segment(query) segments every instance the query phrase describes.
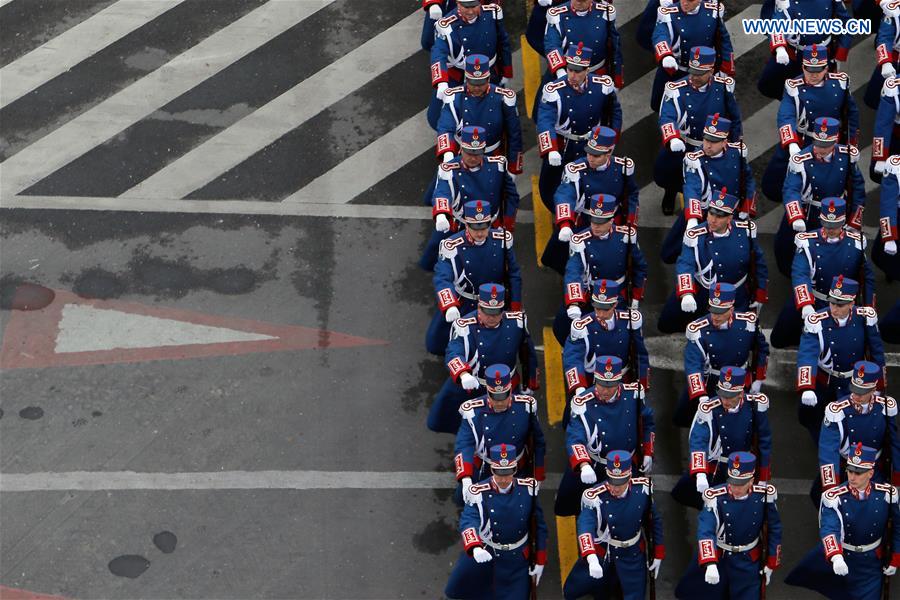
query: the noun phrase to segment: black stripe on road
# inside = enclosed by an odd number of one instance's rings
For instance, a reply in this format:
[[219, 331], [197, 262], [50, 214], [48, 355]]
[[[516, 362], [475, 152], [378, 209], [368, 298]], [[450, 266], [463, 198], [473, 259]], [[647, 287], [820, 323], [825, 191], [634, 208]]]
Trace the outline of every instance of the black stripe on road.
[[187, 0], [134, 31], [67, 71], [0, 110], [1, 133], [0, 138], [0, 161], [5, 160], [44, 135], [74, 118], [163, 65], [207, 37], [264, 3], [267, 0]]
[[147, 117], [113, 137], [26, 190], [24, 194], [114, 197], [124, 192], [205, 141], [359, 46], [361, 40], [371, 39], [415, 10], [414, 2], [395, 2], [377, 11], [363, 11], [353, 7], [353, 0], [339, 0], [312, 15]]
[[7, 65], [104, 9], [117, 0], [15, 0], [0, 8], [0, 67]]

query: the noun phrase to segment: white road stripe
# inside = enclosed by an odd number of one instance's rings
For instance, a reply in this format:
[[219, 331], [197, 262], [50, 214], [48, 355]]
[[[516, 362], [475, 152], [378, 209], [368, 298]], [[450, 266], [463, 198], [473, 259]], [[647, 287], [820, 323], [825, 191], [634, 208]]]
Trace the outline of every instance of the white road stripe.
[[0, 69], [0, 107], [5, 106], [68, 70], [89, 57], [176, 6], [185, 0], [120, 0]]
[[13, 1], [14, 0], [0, 0], [0, 7], [2, 7], [9, 3]]
[[[455, 489], [456, 483], [449, 472], [393, 471], [387, 472], [355, 471], [236, 471], [160, 473], [122, 471], [78, 471], [72, 472], [0, 473], [0, 489], [1, 493], [64, 491], [120, 491], [141, 490], [164, 491], [191, 490], [337, 490], [356, 489], [379, 490], [418, 489]], [[808, 495], [811, 479], [776, 478], [773, 482], [777, 487], [780, 495]], [[654, 488], [659, 492], [671, 491], [681, 475], [653, 475]], [[549, 473], [542, 487], [544, 494], [549, 494], [559, 485], [561, 473]]]
[[16, 193], [30, 186], [153, 112], [327, 5], [334, 0], [315, 0], [291, 1], [271, 0], [215, 33], [135, 83], [50, 133], [0, 164], [0, 190], [7, 193]]
[[[421, 31], [422, 11], [418, 10], [329, 65], [211, 138], [122, 194], [126, 198], [161, 198], [184, 197], [203, 186], [264, 148], [317, 114], [403, 61], [421, 48], [417, 32]], [[400, 149], [402, 155], [409, 161], [409, 154]]]

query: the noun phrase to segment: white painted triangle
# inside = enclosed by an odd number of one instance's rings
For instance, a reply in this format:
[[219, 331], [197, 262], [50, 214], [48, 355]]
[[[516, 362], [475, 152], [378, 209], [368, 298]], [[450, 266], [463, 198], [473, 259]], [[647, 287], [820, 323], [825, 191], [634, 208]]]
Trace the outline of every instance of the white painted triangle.
[[143, 348], [270, 340], [278, 338], [269, 335], [253, 333], [221, 327], [215, 327], [174, 320], [76, 304], [66, 304], [63, 308], [56, 341], [55, 352], [61, 353]]

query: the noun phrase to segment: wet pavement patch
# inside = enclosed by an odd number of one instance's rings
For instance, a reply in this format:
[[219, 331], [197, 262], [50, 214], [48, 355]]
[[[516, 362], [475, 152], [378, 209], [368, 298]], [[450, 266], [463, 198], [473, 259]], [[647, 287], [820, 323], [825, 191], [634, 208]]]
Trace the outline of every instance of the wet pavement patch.
[[414, 535], [412, 542], [414, 547], [419, 551], [434, 555], [440, 554], [457, 543], [458, 536], [455, 528], [444, 517], [434, 520], [427, 524], [421, 532]]
[[26, 282], [5, 276], [0, 282], [0, 308], [8, 310], [18, 310], [29, 311], [42, 309], [49, 305], [55, 297], [53, 290], [37, 284]]
[[93, 416], [91, 417], [99, 417], [103, 415], [104, 414], [100, 411], [92, 411], [91, 415]]
[[31, 407], [26, 407], [19, 411], [19, 416], [24, 419], [29, 420], [38, 420], [44, 416], [44, 410], [40, 407], [33, 406]]
[[108, 565], [109, 570], [116, 576], [131, 578], [137, 578], [149, 568], [151, 562], [144, 557], [137, 555], [122, 555], [111, 560]]
[[124, 292], [126, 288], [126, 284], [116, 275], [108, 271], [98, 268], [94, 268], [83, 271], [75, 280], [73, 284], [73, 291], [80, 296], [85, 298], [100, 299], [111, 299], [120, 297]]
[[174, 533], [167, 531], [163, 531], [154, 535], [153, 540], [154, 545], [162, 552], [168, 554], [174, 552], [177, 544], [177, 538]]

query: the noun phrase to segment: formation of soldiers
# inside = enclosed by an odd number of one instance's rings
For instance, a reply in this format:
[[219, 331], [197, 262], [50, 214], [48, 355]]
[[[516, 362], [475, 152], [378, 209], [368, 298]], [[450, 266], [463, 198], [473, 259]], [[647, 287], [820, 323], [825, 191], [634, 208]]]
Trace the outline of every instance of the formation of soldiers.
[[[777, 274], [768, 268], [754, 221], [759, 195], [743, 141], [733, 53], [722, 1], [650, 0], [636, 35], [659, 64], [649, 99], [659, 122], [661, 148], [653, 166], [655, 181], [663, 191], [662, 212], [675, 216], [658, 256], [677, 270], [673, 289], [656, 323], [662, 333], [684, 333], [685, 385], [674, 414], [675, 426], [690, 427], [686, 472], [671, 492], [676, 501], [699, 510], [694, 560], [674, 591], [678, 598], [760, 598], [781, 561], [782, 540], [765, 382], [769, 348], [798, 346], [796, 372], [797, 416], [817, 447], [820, 469], [811, 494], [819, 510], [820, 540], [786, 581], [833, 598], [881, 599], [900, 563], [899, 454], [896, 401], [885, 394], [887, 375], [882, 337], [900, 342], [900, 302], [878, 321], [873, 263], [891, 280], [900, 279], [897, 251], [900, 162], [900, 1], [777, 0], [764, 3], [761, 16], [778, 19], [870, 18], [879, 28], [867, 103], [876, 111], [870, 178], [880, 183], [879, 231], [872, 241], [862, 231], [866, 184], [858, 166], [859, 111], [842, 67], [850, 46], [850, 37], [771, 36], [771, 57], [757, 85], [761, 93], [781, 100], [775, 127], [780, 142], [766, 170], [761, 192], [785, 208], [774, 246]], [[536, 351], [523, 305], [522, 282], [514, 241], [523, 148], [517, 93], [506, 86], [512, 76], [511, 50], [501, 5], [474, 0], [424, 0], [423, 46], [430, 52], [433, 95], [427, 116], [436, 133], [437, 173], [423, 199], [433, 209], [434, 230], [419, 264], [432, 273], [437, 310], [426, 334], [426, 347], [444, 358], [449, 375], [427, 416], [430, 430], [456, 435], [454, 462], [463, 549], [444, 591], [449, 598], [534, 598], [547, 558], [547, 530], [538, 497], [545, 474], [545, 443], [534, 393], [539, 387]], [[654, 504], [652, 477], [657, 422], [647, 397], [651, 373], [640, 308], [647, 271], [646, 253], [638, 243], [639, 202], [634, 160], [614, 154], [624, 118], [616, 94], [623, 86], [623, 58], [612, 0], [536, 0], [525, 36], [547, 63], [543, 84], [532, 104], [541, 158], [540, 197], [554, 217], [555, 228], [541, 261], [563, 275], [562, 304], [554, 322], [569, 400], [563, 421], [569, 465], [556, 492], [554, 511], [558, 516], [577, 516], [578, 561], [564, 579], [565, 598], [650, 597], [665, 554], [663, 522]], [[793, 290], [768, 341], [758, 322], [771, 279], [789, 277]]]

